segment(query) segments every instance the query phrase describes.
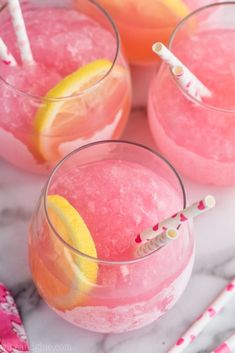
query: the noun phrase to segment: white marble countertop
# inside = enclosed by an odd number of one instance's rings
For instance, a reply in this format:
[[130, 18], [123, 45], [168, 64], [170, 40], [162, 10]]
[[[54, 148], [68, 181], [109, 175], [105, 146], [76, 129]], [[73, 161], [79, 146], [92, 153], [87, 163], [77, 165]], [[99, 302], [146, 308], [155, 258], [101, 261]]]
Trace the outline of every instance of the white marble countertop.
[[[27, 259], [27, 231], [29, 220], [40, 191], [45, 179], [18, 171], [3, 161], [0, 161], [0, 281], [4, 283], [13, 291], [20, 309], [30, 342], [32, 352], [43, 353], [47, 352], [98, 353], [126, 353], [132, 351], [136, 353], [165, 353], [168, 349], [225, 285], [227, 281], [235, 275], [235, 188], [220, 188], [196, 184], [184, 178], [189, 202], [196, 200], [208, 193], [214, 194], [217, 200], [217, 205], [216, 209], [196, 220], [195, 225], [195, 232], [197, 240], [197, 246], [196, 261], [192, 278], [183, 296], [173, 309], [157, 322], [138, 331], [117, 335], [106, 335], [88, 332], [75, 327], [64, 321], [48, 308], [39, 297], [31, 280]], [[204, 353], [209, 352], [223, 340], [235, 331], [235, 299], [211, 324], [186, 353]], [[127, 129], [123, 138], [137, 141], [153, 147], [153, 143], [148, 129], [145, 111], [138, 111], [133, 112]]]

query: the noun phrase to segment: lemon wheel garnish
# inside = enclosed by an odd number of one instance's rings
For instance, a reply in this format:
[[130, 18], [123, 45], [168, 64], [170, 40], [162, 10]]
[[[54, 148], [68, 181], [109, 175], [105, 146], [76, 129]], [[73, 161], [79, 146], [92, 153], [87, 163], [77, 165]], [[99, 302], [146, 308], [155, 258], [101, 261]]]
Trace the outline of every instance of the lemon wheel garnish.
[[167, 6], [169, 10], [179, 18], [181, 19], [188, 15], [191, 12], [187, 5], [186, 5], [184, 1], [180, 0], [162, 0], [162, 3]]
[[[71, 310], [74, 308], [85, 305], [89, 297], [89, 293], [93, 290], [96, 285], [98, 269], [98, 264], [91, 259], [87, 258], [71, 249], [67, 246], [50, 230], [42, 239], [37, 246], [33, 246], [33, 240], [30, 244], [30, 261], [33, 277], [41, 294], [44, 298], [46, 302], [54, 308], [63, 311]], [[47, 208], [50, 221], [56, 231], [64, 241], [84, 254], [96, 258], [97, 254], [94, 242], [90, 233], [84, 221], [76, 209], [63, 197], [59, 195], [49, 195], [47, 198]]]
[[[35, 146], [36, 149], [46, 161], [53, 162], [61, 158], [58, 151], [58, 147], [61, 143], [84, 137], [79, 134], [79, 129], [86, 130], [87, 112], [90, 105], [95, 109], [97, 99], [100, 103], [105, 99], [105, 95], [111, 95], [117, 84], [123, 76], [125, 69], [119, 65], [115, 65], [109, 73], [113, 62], [103, 59], [94, 61], [85, 65], [73, 73], [66, 77], [48, 92], [44, 99], [42, 107], [39, 108], [34, 121], [34, 130], [37, 136]], [[100, 81], [109, 71], [108, 76], [93, 90], [92, 86]], [[90, 89], [83, 94], [84, 90]], [[91, 121], [88, 125], [92, 126]]]

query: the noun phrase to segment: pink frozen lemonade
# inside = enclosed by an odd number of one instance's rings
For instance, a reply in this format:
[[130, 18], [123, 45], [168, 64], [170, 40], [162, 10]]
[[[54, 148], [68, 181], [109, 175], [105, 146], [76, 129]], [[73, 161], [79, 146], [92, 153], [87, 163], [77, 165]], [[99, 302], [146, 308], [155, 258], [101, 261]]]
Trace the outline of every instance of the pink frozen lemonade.
[[171, 33], [178, 22], [188, 15], [194, 10], [202, 6], [208, 5], [211, 1], [207, 0], [148, 0], [146, 3], [146, 0], [99, 0], [98, 2], [104, 6], [110, 13], [113, 17], [118, 27], [130, 64], [145, 65], [157, 64], [158, 58], [152, 53], [151, 48], [156, 39], [167, 44]]
[[23, 14], [30, 42], [35, 64], [27, 65], [21, 62], [15, 35], [7, 6], [0, 12], [0, 22], [1, 36], [16, 60], [18, 65], [13, 67], [1, 61], [0, 66], [1, 73], [0, 94], [0, 156], [19, 167], [32, 171], [46, 173], [60, 159], [66, 154], [75, 148], [94, 141], [119, 137], [125, 125], [130, 110], [130, 89], [129, 72], [119, 48], [118, 36], [114, 25], [107, 15], [97, 6], [93, 3], [85, 0], [80, 5], [65, 7], [68, 2], [64, 1], [64, 7], [54, 7], [38, 2], [40, 6], [36, 6], [34, 2], [24, 2], [22, 6]]
[[[142, 258], [136, 258], [134, 237], [149, 226], [171, 215], [183, 207], [184, 199], [178, 177], [168, 164], [150, 150], [133, 144], [121, 142], [102, 142], [76, 151], [65, 159], [52, 176], [47, 185], [47, 191], [35, 212], [31, 227], [29, 242], [30, 264], [33, 278], [43, 298], [59, 315], [76, 325], [89, 330], [103, 332], [123, 332], [139, 328], [157, 319], [173, 306], [182, 293], [190, 277], [194, 255], [194, 242], [188, 224], [181, 225], [180, 236], [170, 244], [158, 251]], [[75, 212], [81, 216], [89, 230], [93, 240], [93, 245], [87, 235], [76, 232], [73, 239], [64, 230], [64, 223], [67, 216], [70, 221], [70, 233], [76, 222], [74, 218]], [[45, 218], [45, 213], [43, 204], [46, 199], [47, 214], [57, 234], [53, 233]], [[95, 256], [88, 257], [81, 252], [81, 245], [86, 253], [92, 251]], [[62, 242], [60, 237], [61, 233], [67, 243]], [[84, 224], [80, 224], [80, 229], [84, 229]], [[62, 223], [59, 215], [65, 219]]]
[[[221, 185], [235, 185], [235, 103], [234, 99], [235, 91], [235, 69], [234, 65], [235, 51], [234, 37], [235, 29], [235, 21], [231, 20], [230, 27], [226, 28], [224, 20], [228, 14], [235, 14], [235, 4], [226, 5], [213, 5], [205, 10], [200, 10], [182, 23], [176, 30], [169, 45], [176, 56], [196, 75], [211, 92], [211, 97], [203, 97], [202, 102], [194, 99], [181, 89], [165, 64], [163, 64], [158, 75], [153, 78], [149, 93], [149, 100], [148, 109], [150, 126], [158, 148], [182, 173], [199, 182]], [[205, 20], [205, 16], [209, 16], [210, 20]], [[213, 16], [215, 12], [217, 17]]]

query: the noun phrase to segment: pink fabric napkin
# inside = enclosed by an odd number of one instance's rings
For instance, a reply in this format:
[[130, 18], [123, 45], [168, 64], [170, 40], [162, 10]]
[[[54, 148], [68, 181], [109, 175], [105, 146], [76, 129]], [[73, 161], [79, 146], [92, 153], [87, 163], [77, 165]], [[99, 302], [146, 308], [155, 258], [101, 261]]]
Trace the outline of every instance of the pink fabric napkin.
[[0, 353], [8, 353], [29, 352], [29, 346], [23, 325], [13, 298], [10, 293], [4, 285], [0, 283]]

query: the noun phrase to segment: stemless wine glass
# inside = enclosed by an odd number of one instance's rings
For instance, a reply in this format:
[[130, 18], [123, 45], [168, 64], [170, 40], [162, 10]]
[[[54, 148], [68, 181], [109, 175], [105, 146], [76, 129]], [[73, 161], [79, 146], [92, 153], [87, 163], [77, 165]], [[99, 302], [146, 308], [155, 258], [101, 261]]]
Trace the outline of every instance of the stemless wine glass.
[[169, 47], [181, 60], [207, 87], [211, 93], [211, 97], [201, 97], [201, 100], [193, 98], [182, 89], [177, 81], [170, 72], [169, 67], [163, 64], [158, 74], [153, 78], [149, 93], [149, 102], [148, 106], [150, 127], [156, 142], [160, 150], [176, 167], [180, 171], [194, 180], [204, 183], [210, 183], [218, 185], [235, 185], [235, 105], [234, 100], [235, 90], [234, 69], [235, 47], [234, 41], [235, 27], [235, 1], [209, 5], [197, 10], [180, 23], [176, 28], [171, 37]]
[[18, 62], [18, 66], [10, 67], [1, 61], [0, 92], [1, 101], [0, 108], [0, 156], [20, 168], [35, 172], [46, 173], [62, 158], [74, 149], [87, 143], [110, 138], [116, 139], [120, 136], [125, 126], [129, 114], [131, 102], [131, 94], [129, 70], [121, 50], [118, 32], [111, 18], [102, 7], [91, 0], [83, 0], [74, 2], [67, 0], [51, 0], [47, 1], [27, 0], [21, 3], [24, 18], [29, 37], [35, 64], [29, 65], [22, 65], [7, 5], [2, 6], [0, 13], [0, 23], [1, 35], [7, 46]]
[[[29, 258], [32, 275], [37, 288], [47, 304], [65, 319], [78, 326], [89, 330], [101, 332], [123, 332], [139, 328], [157, 319], [172, 307], [183, 292], [191, 274], [194, 258], [194, 240], [189, 223], [182, 225], [179, 230], [180, 236], [165, 247], [146, 256], [137, 258], [133, 240], [136, 234], [147, 227], [185, 207], [186, 203], [184, 187], [175, 169], [161, 156], [144, 146], [122, 141], [103, 141], [88, 145], [74, 151], [58, 164], [49, 177], [33, 216], [29, 236]], [[92, 238], [88, 236], [87, 230], [80, 218], [81, 216], [89, 230]]]
[[113, 17], [118, 26], [127, 55], [130, 63], [138, 65], [148, 65], [155, 64], [159, 60], [151, 51], [152, 44], [156, 41], [162, 41], [166, 44], [176, 24], [192, 11], [199, 7], [206, 5], [211, 2], [208, 0], [176, 0], [172, 1], [166, 0], [148, 0], [147, 2], [144, 0], [99, 0], [99, 3], [103, 5], [110, 13]]

